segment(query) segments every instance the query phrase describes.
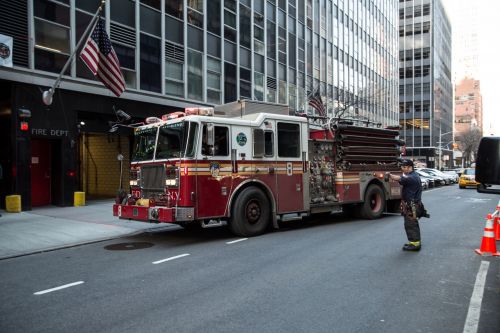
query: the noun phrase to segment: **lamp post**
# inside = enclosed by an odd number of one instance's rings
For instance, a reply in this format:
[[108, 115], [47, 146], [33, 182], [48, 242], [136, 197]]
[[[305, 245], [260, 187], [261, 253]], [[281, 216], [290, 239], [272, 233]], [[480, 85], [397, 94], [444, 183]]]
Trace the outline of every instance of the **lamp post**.
[[439, 140], [438, 142], [439, 146], [439, 155], [438, 166], [438, 170], [441, 170], [442, 150], [442, 136], [452, 133], [454, 131], [450, 131], [443, 133], [441, 133], [441, 127], [440, 125]]

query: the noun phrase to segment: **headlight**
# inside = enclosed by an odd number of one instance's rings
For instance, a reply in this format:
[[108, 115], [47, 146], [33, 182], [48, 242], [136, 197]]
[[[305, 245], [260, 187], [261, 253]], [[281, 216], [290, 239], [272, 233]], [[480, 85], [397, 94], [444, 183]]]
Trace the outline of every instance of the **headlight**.
[[177, 179], [166, 179], [165, 184], [167, 186], [177, 186]]
[[137, 186], [138, 185], [138, 181], [136, 180], [130, 180], [130, 186]]

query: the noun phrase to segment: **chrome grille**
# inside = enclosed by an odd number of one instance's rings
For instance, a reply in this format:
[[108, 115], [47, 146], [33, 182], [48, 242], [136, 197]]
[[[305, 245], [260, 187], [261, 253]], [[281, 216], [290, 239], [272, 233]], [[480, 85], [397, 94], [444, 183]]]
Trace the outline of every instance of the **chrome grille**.
[[147, 166], [142, 166], [140, 174], [140, 184], [143, 195], [146, 198], [151, 197], [151, 194], [159, 193], [160, 192], [164, 192], [165, 180], [165, 169], [164, 165], [151, 165]]

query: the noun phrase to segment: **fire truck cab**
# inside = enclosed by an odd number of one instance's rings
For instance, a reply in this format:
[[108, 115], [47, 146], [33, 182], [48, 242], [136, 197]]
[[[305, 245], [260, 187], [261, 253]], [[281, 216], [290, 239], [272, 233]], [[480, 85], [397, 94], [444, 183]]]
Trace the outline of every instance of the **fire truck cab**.
[[[130, 171], [130, 193], [120, 193], [112, 212], [120, 218], [154, 222], [176, 223], [186, 227], [196, 225], [204, 227], [227, 224], [233, 233], [243, 236], [251, 236], [263, 233], [270, 226], [278, 227], [278, 220], [296, 219], [316, 213], [339, 211], [358, 208], [366, 218], [378, 218], [385, 209], [387, 200], [400, 198], [399, 185], [383, 180], [383, 170], [398, 170], [396, 161], [398, 140], [394, 138], [394, 131], [388, 134], [383, 130], [368, 132], [372, 141], [382, 140], [378, 156], [375, 151], [375, 164], [363, 160], [363, 150], [373, 156], [375, 147], [362, 149], [363, 136], [349, 134], [349, 129], [337, 127], [337, 132], [319, 127], [314, 131], [307, 118], [288, 115], [288, 106], [251, 101], [238, 101], [214, 108], [191, 108], [181, 112], [165, 115], [162, 119], [148, 118], [148, 123], [135, 129], [135, 142]], [[357, 152], [349, 155], [340, 143], [354, 140]], [[359, 160], [370, 167], [356, 170]], [[386, 164], [380, 164], [387, 154], [391, 155]], [[368, 147], [374, 143], [367, 141]], [[382, 132], [382, 138], [376, 137]]]

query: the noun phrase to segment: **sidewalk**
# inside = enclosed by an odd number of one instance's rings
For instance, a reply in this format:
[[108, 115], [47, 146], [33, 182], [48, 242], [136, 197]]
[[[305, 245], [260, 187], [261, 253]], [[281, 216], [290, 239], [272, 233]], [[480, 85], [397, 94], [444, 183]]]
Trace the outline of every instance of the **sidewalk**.
[[0, 209], [0, 259], [4, 259], [84, 244], [140, 233], [147, 230], [171, 228], [176, 226], [169, 224], [156, 224], [117, 219], [112, 214], [112, 205], [115, 200], [98, 200], [94, 201], [88, 201], [84, 207], [60, 207], [50, 206], [19, 213], [9, 213]]

